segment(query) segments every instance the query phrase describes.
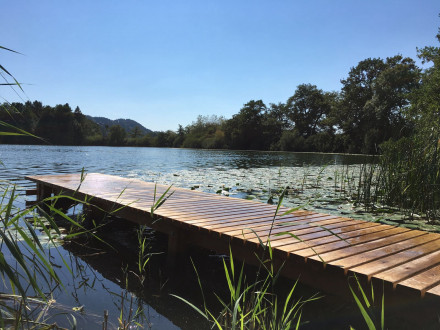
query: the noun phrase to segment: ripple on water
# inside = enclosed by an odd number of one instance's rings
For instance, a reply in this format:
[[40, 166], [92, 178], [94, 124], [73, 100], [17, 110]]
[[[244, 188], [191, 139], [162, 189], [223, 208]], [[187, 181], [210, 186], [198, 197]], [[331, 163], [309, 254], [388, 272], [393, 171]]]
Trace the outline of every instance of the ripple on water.
[[[289, 192], [283, 201], [288, 208], [301, 206], [307, 209], [336, 214], [348, 214], [356, 218], [361, 218], [351, 204], [347, 202], [346, 196], [353, 188], [355, 176], [360, 164], [369, 160], [368, 156], [352, 155], [304, 153], [209, 150], [152, 148], [138, 148], [42, 146], [1, 145], [0, 150], [0, 158], [4, 164], [0, 171], [0, 179], [7, 180], [25, 189], [33, 185], [23, 178], [28, 175], [37, 175], [80, 172], [83, 168], [88, 172], [97, 172], [116, 175], [185, 188], [190, 188], [213, 193], [227, 189], [229, 196], [247, 199], [251, 196], [265, 203], [271, 196], [276, 204], [276, 197], [283, 188], [289, 187]], [[271, 193], [255, 193], [255, 191], [266, 191]]]

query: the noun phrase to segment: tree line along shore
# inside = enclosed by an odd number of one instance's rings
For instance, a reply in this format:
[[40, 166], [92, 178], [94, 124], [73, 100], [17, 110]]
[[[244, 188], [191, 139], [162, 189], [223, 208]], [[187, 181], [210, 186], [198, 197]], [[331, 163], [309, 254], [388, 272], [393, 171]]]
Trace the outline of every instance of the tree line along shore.
[[384, 59], [378, 58], [367, 58], [351, 68], [346, 77], [341, 80], [342, 87], [340, 91], [325, 91], [312, 84], [301, 84], [285, 102], [266, 104], [261, 100], [249, 100], [230, 120], [220, 116], [199, 116], [190, 124], [184, 127], [180, 124], [176, 130], [144, 133], [138, 126], [128, 130], [118, 125], [99, 125], [81, 112], [79, 107], [72, 109], [68, 104], [52, 106], [44, 105], [39, 101], [20, 103], [2, 103], [0, 109], [0, 120], [41, 138], [37, 139], [27, 136], [2, 136], [0, 142], [6, 144], [98, 145], [222, 149], [329, 152], [381, 154], [381, 146], [388, 141], [394, 142], [413, 136], [422, 129], [432, 129], [438, 133], [439, 97], [438, 85], [440, 52], [438, 47], [426, 47], [417, 51], [422, 63], [431, 63], [426, 69], [419, 68], [414, 59], [398, 55]]

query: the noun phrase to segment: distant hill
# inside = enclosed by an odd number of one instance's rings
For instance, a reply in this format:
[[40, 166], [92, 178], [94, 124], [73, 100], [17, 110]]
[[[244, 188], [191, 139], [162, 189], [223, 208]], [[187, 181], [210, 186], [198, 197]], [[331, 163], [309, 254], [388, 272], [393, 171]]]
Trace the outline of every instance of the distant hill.
[[111, 126], [115, 125], [119, 125], [124, 128], [126, 132], [130, 132], [133, 128], [137, 126], [141, 131], [142, 134], [150, 134], [154, 133], [154, 132], [135, 121], [130, 119], [119, 119], [113, 120], [103, 117], [99, 117], [85, 116], [89, 119], [93, 121], [99, 125], [103, 133], [105, 130], [105, 126], [111, 127]]

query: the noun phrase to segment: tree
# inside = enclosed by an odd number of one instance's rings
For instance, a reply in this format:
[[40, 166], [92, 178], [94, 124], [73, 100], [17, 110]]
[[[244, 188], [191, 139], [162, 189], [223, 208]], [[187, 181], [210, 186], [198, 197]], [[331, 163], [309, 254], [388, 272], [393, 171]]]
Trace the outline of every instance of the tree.
[[0, 105], [0, 120], [33, 134], [43, 139], [29, 139], [30, 135], [24, 135], [2, 136], [2, 142], [7, 143], [41, 143], [44, 141], [54, 144], [67, 145], [83, 145], [87, 143], [97, 144], [98, 143], [102, 144], [102, 132], [97, 124], [83, 115], [78, 106], [73, 113], [68, 104], [52, 106], [43, 106], [41, 102], [37, 101], [32, 102], [28, 101], [24, 103], [5, 103]]
[[199, 115], [196, 121], [193, 122], [184, 129], [180, 125], [179, 127], [178, 134], [175, 141], [176, 144], [182, 141], [181, 146], [188, 148], [220, 148], [224, 147], [224, 141], [223, 137], [224, 135], [221, 129], [225, 120], [222, 116], [210, 115], [212, 116], [205, 116]]
[[315, 85], [307, 84], [300, 84], [297, 88], [293, 96], [288, 99], [285, 109], [286, 115], [291, 124], [300, 135], [306, 138], [316, 134], [326, 128], [325, 119], [329, 114], [331, 109], [331, 101], [333, 94], [329, 93], [325, 93]]
[[173, 143], [177, 135], [176, 133], [170, 130], [165, 131], [167, 132], [159, 132], [156, 137], [155, 142], [155, 146], [158, 147], [172, 147], [173, 145]]
[[74, 112], [74, 119], [80, 123], [82, 123], [83, 122], [85, 117], [82, 113], [79, 107], [77, 106], [74, 111], [73, 114]]
[[282, 102], [277, 104], [270, 104], [270, 105], [263, 114], [262, 124], [263, 144], [263, 149], [268, 150], [280, 150], [280, 145], [279, 143], [283, 132], [289, 128], [289, 124], [288, 120], [286, 116], [286, 106]]
[[[34, 103], [28, 101], [24, 104], [20, 103], [4, 103], [0, 105], [0, 119], [1, 121], [30, 133], [34, 132], [35, 127], [38, 120], [38, 117], [35, 115], [33, 107]], [[9, 133], [5, 135], [2, 135], [1, 140], [2, 143], [33, 143], [38, 142], [34, 139], [27, 135], [9, 135]], [[2, 130], [4, 133], [9, 132], [16, 132], [16, 129], [4, 127]]]
[[136, 139], [142, 136], [142, 133], [140, 128], [138, 127], [140, 126], [136, 126], [131, 130], [130, 135], [130, 137], [134, 139]]
[[411, 93], [418, 85], [420, 71], [412, 59], [398, 55], [384, 60], [377, 58], [364, 60], [350, 70], [348, 77], [340, 81], [343, 84], [340, 101], [336, 110], [333, 114], [337, 120], [339, 127], [347, 137], [346, 151], [353, 152], [377, 153], [379, 144], [402, 133], [402, 129], [405, 125], [404, 113], [409, 106], [409, 98]]
[[74, 136], [73, 140], [75, 145], [82, 145], [84, 142], [85, 134], [83, 127], [85, 121], [85, 117], [82, 113], [79, 107], [77, 106], [74, 111], [73, 114], [74, 119], [73, 126], [73, 132]]
[[[422, 61], [423, 64], [429, 63], [433, 65], [429, 67], [423, 72], [421, 82], [420, 88], [413, 92], [411, 102], [412, 105], [410, 113], [411, 119], [418, 121], [419, 129], [437, 131], [439, 134], [440, 126], [440, 47], [428, 46], [418, 50], [418, 56]], [[436, 36], [438, 41], [440, 42], [440, 28], [438, 33]]]
[[182, 125], [180, 123], [178, 126], [177, 135], [174, 141], [173, 142], [173, 147], [177, 148], [181, 147], [183, 142], [185, 138], [185, 131]]
[[243, 106], [239, 113], [235, 115], [225, 123], [225, 134], [226, 142], [232, 149], [263, 149], [262, 147], [264, 139], [263, 134], [263, 118], [264, 114], [268, 109], [261, 99], [256, 101], [252, 100]]
[[119, 125], [114, 125], [110, 127], [109, 132], [109, 144], [113, 146], [121, 146], [125, 144], [126, 132], [124, 128], [123, 128]]
[[53, 108], [46, 106], [39, 120], [35, 131], [36, 135], [41, 137], [53, 144], [66, 145], [73, 145], [75, 141], [74, 138], [74, 116], [69, 104], [57, 105]]

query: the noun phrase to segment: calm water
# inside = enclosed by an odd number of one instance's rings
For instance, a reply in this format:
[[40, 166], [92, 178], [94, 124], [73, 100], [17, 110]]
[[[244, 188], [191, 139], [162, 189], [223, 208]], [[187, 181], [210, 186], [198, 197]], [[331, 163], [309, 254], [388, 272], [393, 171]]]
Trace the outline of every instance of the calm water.
[[242, 198], [256, 199], [266, 202], [272, 196], [275, 203], [280, 190], [286, 187], [290, 188], [284, 204], [288, 206], [302, 206], [307, 209], [323, 211], [336, 214], [351, 214], [355, 217], [367, 217], [354, 212], [351, 204], [346, 202], [345, 193], [354, 189], [356, 175], [359, 171], [360, 164], [370, 161], [371, 157], [356, 155], [240, 151], [195, 150], [181, 149], [143, 148], [35, 146], [9, 146], [0, 146], [0, 159], [5, 164], [0, 170], [0, 179], [8, 180], [24, 187], [32, 184], [22, 179], [27, 175], [67, 173], [78, 172], [83, 168], [88, 172], [97, 172], [140, 179], [148, 181], [195, 189]]
[[[266, 203], [271, 196], [276, 203], [277, 193], [286, 186], [290, 188], [284, 206], [301, 206], [326, 213], [347, 214], [356, 217], [372, 217], [353, 208], [344, 193], [352, 188], [359, 165], [372, 159], [364, 156], [328, 154], [190, 150], [180, 149], [36, 146], [16, 146], [2, 145], [0, 149], [0, 158], [4, 165], [0, 170], [0, 179], [15, 183], [23, 190], [33, 185], [23, 179], [27, 175], [35, 175], [79, 172], [83, 168], [88, 172], [98, 172], [189, 188], [241, 198], [256, 199]], [[200, 297], [196, 283], [190, 283], [194, 276], [181, 274], [177, 280], [168, 280], [161, 272], [162, 255], [155, 256], [151, 262], [151, 274], [146, 287], [140, 289], [129, 268], [125, 271], [131, 279], [128, 284], [124, 283], [123, 263], [136, 264], [132, 246], [135, 229], [124, 226], [102, 233], [105, 240], [117, 247], [117, 253], [95, 242], [84, 251], [82, 242], [71, 243], [60, 248], [61, 254], [70, 264], [73, 274], [67, 271], [58, 253], [52, 253], [51, 260], [58, 268], [66, 288], [54, 293], [55, 305], [58, 310], [74, 314], [80, 328], [101, 328], [103, 311], [108, 309], [112, 325], [116, 326], [121, 306], [126, 310], [138, 304], [145, 310], [144, 326], [156, 329], [197, 328], [205, 325], [197, 314], [168, 294], [176, 293], [197, 301]], [[214, 285], [219, 260], [216, 256], [201, 256], [198, 264], [204, 265], [200, 270], [201, 276], [207, 279], [207, 285]], [[154, 251], [159, 253], [165, 249], [162, 239], [153, 234], [151, 240]], [[82, 307], [84, 312], [73, 312], [71, 307]], [[17, 203], [23, 206], [24, 195]]]
[[222, 173], [231, 171], [233, 177], [238, 170], [244, 174], [255, 169], [268, 169], [276, 174], [284, 169], [299, 168], [310, 165], [312, 167], [335, 166], [361, 164], [370, 158], [366, 156], [356, 155], [268, 152], [200, 150], [182, 149], [115, 147], [75, 147], [53, 146], [28, 146], [0, 145], [0, 157], [4, 165], [0, 173], [2, 178], [13, 180], [22, 180], [24, 175], [35, 174], [64, 173], [77, 172], [83, 168], [90, 172], [99, 172], [137, 178], [165, 183], [170, 181], [183, 183], [184, 180], [170, 180], [169, 175], [185, 173], [202, 176], [206, 173]]

